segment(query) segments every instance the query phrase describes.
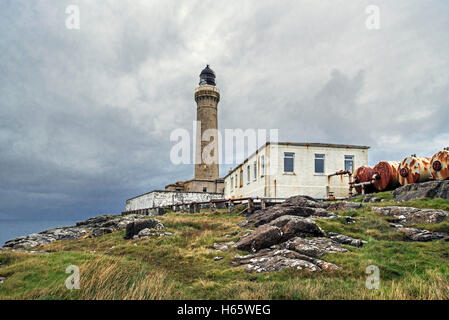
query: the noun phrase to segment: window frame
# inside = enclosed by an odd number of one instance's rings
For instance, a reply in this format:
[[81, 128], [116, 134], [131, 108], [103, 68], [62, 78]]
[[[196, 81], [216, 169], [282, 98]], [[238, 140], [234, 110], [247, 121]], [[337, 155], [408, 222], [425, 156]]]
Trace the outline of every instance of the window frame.
[[[291, 174], [295, 172], [295, 167], [294, 163], [295, 157], [295, 153], [293, 152], [284, 152], [283, 172], [287, 174]], [[286, 159], [291, 159], [292, 161], [292, 171], [286, 171]], [[291, 155], [292, 156], [287, 156], [287, 155]]]
[[[326, 161], [326, 155], [324, 154], [316, 154], [315, 152], [314, 157], [314, 174], [317, 175], [324, 175], [326, 171], [325, 165]], [[323, 162], [323, 171], [321, 172], [317, 172], [317, 160], [322, 160]]]
[[[353, 155], [344, 155], [344, 165], [345, 171], [351, 171], [352, 174], [354, 171], [355, 156]], [[347, 169], [347, 165], [346, 167], [347, 162], [349, 162], [350, 161], [352, 163], [351, 170]], [[351, 157], [351, 159], [347, 159], [347, 157]]]

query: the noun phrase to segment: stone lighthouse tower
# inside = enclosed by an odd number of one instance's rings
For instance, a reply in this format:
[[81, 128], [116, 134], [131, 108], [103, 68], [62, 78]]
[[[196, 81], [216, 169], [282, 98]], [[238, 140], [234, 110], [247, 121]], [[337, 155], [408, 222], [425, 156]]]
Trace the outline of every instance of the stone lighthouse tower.
[[216, 86], [214, 71], [207, 65], [205, 69], [201, 72], [200, 77], [199, 87], [196, 88], [194, 96], [197, 104], [197, 117], [198, 125], [197, 129], [195, 163], [195, 179], [204, 180], [215, 180], [219, 178], [218, 149], [218, 131], [217, 108], [220, 97], [219, 89]]
[[224, 193], [224, 180], [219, 178], [219, 159], [217, 107], [220, 100], [220, 94], [219, 90], [216, 86], [215, 78], [216, 78], [214, 71], [207, 65], [205, 69], [201, 71], [199, 85], [195, 90], [194, 96], [197, 106], [197, 121], [195, 151], [195, 167], [194, 178], [186, 181], [179, 181], [166, 186], [165, 190], [170, 191], [196, 192], [211, 193]]

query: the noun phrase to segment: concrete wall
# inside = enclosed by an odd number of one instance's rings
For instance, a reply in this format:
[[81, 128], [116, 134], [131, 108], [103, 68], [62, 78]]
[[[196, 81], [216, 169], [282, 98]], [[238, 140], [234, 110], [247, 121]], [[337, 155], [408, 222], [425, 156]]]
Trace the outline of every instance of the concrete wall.
[[[364, 148], [313, 146], [304, 146], [279, 144], [281, 145], [270, 144], [251, 156], [230, 175], [225, 178], [225, 198], [235, 198], [251, 196], [286, 198], [295, 195], [306, 195], [317, 198], [323, 198], [328, 197], [330, 191], [338, 198], [348, 197], [348, 177], [334, 176], [328, 182], [328, 175], [344, 169], [345, 154], [354, 156], [354, 169], [360, 166], [368, 165], [368, 149]], [[284, 173], [284, 152], [294, 153], [294, 173]], [[324, 174], [315, 174], [315, 154], [325, 154], [324, 169]], [[264, 155], [265, 173], [261, 173], [261, 159]], [[258, 169], [256, 178], [254, 174], [254, 160]], [[243, 184], [240, 180], [240, 171], [243, 171]], [[248, 182], [248, 166], [250, 166], [250, 179]], [[232, 177], [234, 187], [230, 186]], [[237, 177], [237, 189], [235, 183]]]
[[223, 199], [223, 194], [214, 193], [194, 192], [187, 192], [165, 191], [153, 191], [133, 198], [126, 201], [126, 206], [125, 211], [129, 211], [149, 208], [170, 206], [176, 204], [192, 202], [198, 202], [209, 201], [213, 199]]

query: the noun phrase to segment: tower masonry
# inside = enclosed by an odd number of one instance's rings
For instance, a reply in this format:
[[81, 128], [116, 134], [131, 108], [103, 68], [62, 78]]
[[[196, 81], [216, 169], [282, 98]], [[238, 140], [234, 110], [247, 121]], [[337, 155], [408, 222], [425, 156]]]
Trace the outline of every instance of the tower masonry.
[[207, 65], [200, 75], [200, 80], [199, 87], [196, 88], [194, 97], [197, 104], [197, 120], [200, 128], [197, 128], [195, 163], [195, 179], [199, 179], [214, 180], [219, 178], [218, 150], [218, 128], [217, 109], [220, 98], [220, 93], [218, 88], [216, 87], [214, 71]]

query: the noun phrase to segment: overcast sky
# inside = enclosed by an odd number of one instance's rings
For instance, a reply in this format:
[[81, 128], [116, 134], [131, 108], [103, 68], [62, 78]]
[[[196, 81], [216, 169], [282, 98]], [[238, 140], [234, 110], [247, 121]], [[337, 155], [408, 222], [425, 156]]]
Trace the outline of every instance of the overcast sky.
[[[428, 157], [449, 144], [449, 1], [312, 0], [294, 1], [193, 1], [105, 0], [98, 1], [54, 0], [1, 0], [0, 8], [0, 218], [20, 217], [30, 219], [87, 217], [100, 214], [122, 212], [126, 199], [194, 175], [190, 165], [175, 166], [170, 163], [170, 134], [176, 127], [191, 130], [196, 110], [193, 94], [201, 71], [207, 63], [215, 70], [222, 97], [219, 106], [219, 128], [278, 128], [281, 141], [359, 144], [371, 146], [369, 161], [372, 166], [380, 160], [400, 160], [413, 153]], [[66, 7], [73, 4], [80, 8], [80, 30], [66, 29]], [[365, 26], [368, 4], [380, 7], [380, 30], [370, 30]]]

